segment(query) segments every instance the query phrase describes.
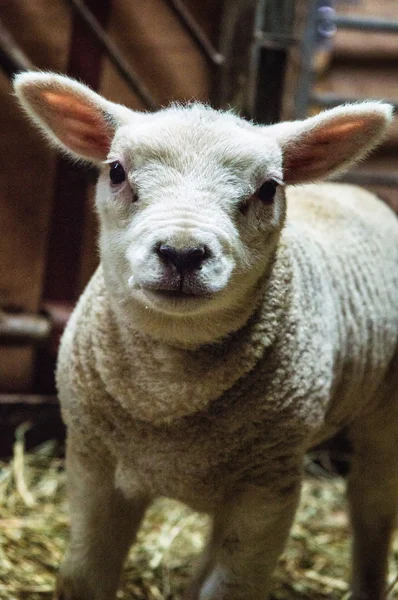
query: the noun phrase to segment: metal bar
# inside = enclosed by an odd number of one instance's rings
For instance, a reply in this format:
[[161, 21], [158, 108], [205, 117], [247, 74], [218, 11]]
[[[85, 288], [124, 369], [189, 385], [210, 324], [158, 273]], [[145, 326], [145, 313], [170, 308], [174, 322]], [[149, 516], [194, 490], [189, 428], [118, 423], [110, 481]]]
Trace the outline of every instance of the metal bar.
[[48, 340], [50, 336], [52, 327], [49, 319], [43, 316], [31, 314], [13, 314], [0, 312], [0, 344], [15, 345], [25, 345], [27, 344], [38, 345], [42, 344]]
[[128, 62], [112, 39], [107, 34], [97, 19], [87, 7], [83, 1], [79, 0], [65, 0], [80, 16], [84, 21], [96, 40], [100, 45], [108, 57], [119, 73], [137, 95], [145, 106], [151, 110], [155, 110], [159, 107], [146, 86], [131, 68]]
[[293, 33], [294, 3], [290, 0], [260, 0], [257, 5], [254, 27], [254, 36], [251, 55], [250, 72], [250, 84], [247, 95], [247, 107], [249, 116], [264, 124], [277, 122], [280, 118], [282, 102], [282, 94], [287, 63], [288, 51], [293, 39]]
[[224, 64], [225, 58], [213, 45], [205, 33], [190, 13], [181, 0], [167, 0], [167, 3], [186, 30], [190, 34], [197, 45], [201, 50], [209, 63], [214, 66], [220, 66]]
[[368, 101], [381, 102], [379, 101], [390, 103], [393, 107], [395, 111], [398, 111], [398, 101], [390, 99], [380, 99], [360, 98], [341, 96], [337, 94], [329, 93], [324, 94], [312, 94], [310, 97], [310, 103], [315, 104], [319, 106], [326, 107], [331, 107], [336, 106], [341, 104], [357, 102], [364, 102]]
[[16, 72], [27, 70], [34, 69], [34, 65], [26, 56], [16, 43], [14, 39], [2, 23], [0, 21], [0, 65], [9, 77], [13, 77]]
[[311, 0], [308, 10], [307, 16], [306, 25], [301, 46], [300, 59], [300, 75], [295, 96], [295, 119], [301, 119], [307, 116], [308, 106], [308, 102], [314, 78], [313, 65], [313, 57], [316, 45], [318, 8], [318, 2], [315, 0]]
[[290, 47], [291, 44], [286, 44], [286, 42], [278, 41], [270, 39], [264, 38], [259, 45], [262, 48], [268, 50], [285, 50]]
[[378, 32], [382, 33], [394, 33], [398, 34], [398, 21], [378, 18], [354, 17], [343, 15], [335, 15], [331, 21], [339, 28], [342, 29], [357, 30]]
[[255, 108], [257, 92], [258, 77], [260, 58], [259, 46], [256, 41], [262, 33], [264, 26], [264, 19], [266, 0], [258, 0], [255, 11], [254, 24], [253, 40], [250, 55], [248, 84], [246, 94], [246, 106], [247, 116], [253, 118], [255, 112]]
[[280, 41], [281, 43], [285, 43], [289, 45], [297, 43], [300, 41], [299, 38], [289, 33], [277, 32], [267, 31], [262, 32], [255, 32], [255, 41], [257, 41], [261, 44], [265, 40]]
[[359, 184], [360, 185], [380, 186], [385, 187], [396, 188], [398, 189], [398, 175], [393, 175], [381, 173], [375, 173], [369, 172], [370, 173], [361, 172], [350, 172], [345, 174], [344, 174], [335, 179], [335, 181]]
[[253, 42], [255, 16], [258, 0], [222, 0], [221, 4], [222, 8], [220, 18], [220, 24], [217, 48], [224, 57], [224, 63], [218, 69], [214, 69], [214, 78], [212, 94], [212, 102], [218, 107], [229, 107], [234, 106], [239, 109], [242, 114], [248, 116], [247, 103], [248, 94], [251, 87], [250, 70]]
[[267, 32], [257, 32], [255, 35], [255, 43], [259, 46], [263, 48], [280, 49], [289, 49], [293, 45], [297, 44], [299, 40], [296, 38], [288, 34]]
[[58, 398], [56, 395], [23, 394], [0, 394], [0, 405], [15, 405], [19, 404], [32, 405], [59, 405]]

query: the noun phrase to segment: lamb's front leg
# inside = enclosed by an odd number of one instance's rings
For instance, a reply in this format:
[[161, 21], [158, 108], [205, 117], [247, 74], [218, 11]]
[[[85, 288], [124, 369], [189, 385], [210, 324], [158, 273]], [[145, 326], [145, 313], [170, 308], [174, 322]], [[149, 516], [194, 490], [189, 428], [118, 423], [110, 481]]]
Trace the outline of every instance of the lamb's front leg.
[[114, 469], [103, 457], [85, 456], [78, 452], [70, 439], [67, 454], [67, 468], [69, 492], [69, 501], [71, 524], [71, 538], [67, 555], [60, 569], [54, 600], [111, 600], [115, 598], [124, 559], [140, 524], [148, 502], [146, 496], [138, 497], [133, 500], [127, 500], [114, 484]]
[[286, 488], [280, 488], [278, 493], [270, 493], [269, 489], [250, 485], [231, 499], [227, 506], [221, 507], [215, 517], [217, 525], [215, 529], [218, 533], [218, 540], [213, 542], [213, 565], [198, 594], [198, 600], [266, 600], [270, 591], [272, 574], [286, 541], [296, 509], [299, 496], [300, 481], [287, 483]]

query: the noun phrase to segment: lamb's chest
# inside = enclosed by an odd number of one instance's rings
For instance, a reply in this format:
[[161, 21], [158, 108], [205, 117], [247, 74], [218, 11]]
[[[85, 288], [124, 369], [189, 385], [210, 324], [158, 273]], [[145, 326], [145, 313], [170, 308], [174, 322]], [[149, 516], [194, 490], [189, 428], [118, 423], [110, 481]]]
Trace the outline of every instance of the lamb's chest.
[[189, 424], [176, 428], [159, 427], [155, 428], [139, 425], [131, 425], [128, 432], [119, 437], [117, 449], [117, 468], [116, 477], [118, 486], [129, 496], [134, 495], [137, 490], [144, 490], [151, 496], [165, 496], [182, 501], [198, 510], [210, 510], [223, 497], [230, 463], [230, 448], [224, 444], [224, 448], [213, 436], [210, 426], [203, 431]]
[[[133, 495], [138, 490], [145, 490], [149, 495], [156, 496], [162, 495], [180, 500], [198, 510], [210, 511], [236, 486], [240, 486], [242, 481], [262, 485], [273, 484], [278, 477], [289, 469], [289, 462], [296, 454], [295, 449], [302, 443], [303, 429], [297, 427], [287, 414], [282, 421], [278, 416], [262, 415], [265, 419], [260, 419], [261, 405], [258, 406], [259, 414], [252, 407], [250, 419], [243, 415], [238, 403], [224, 412], [221, 407], [214, 413], [182, 419], [178, 424], [155, 426], [127, 419], [123, 423], [119, 422], [117, 434], [109, 441], [117, 461], [117, 482], [127, 495]], [[246, 400], [247, 409], [250, 413], [250, 400]]]

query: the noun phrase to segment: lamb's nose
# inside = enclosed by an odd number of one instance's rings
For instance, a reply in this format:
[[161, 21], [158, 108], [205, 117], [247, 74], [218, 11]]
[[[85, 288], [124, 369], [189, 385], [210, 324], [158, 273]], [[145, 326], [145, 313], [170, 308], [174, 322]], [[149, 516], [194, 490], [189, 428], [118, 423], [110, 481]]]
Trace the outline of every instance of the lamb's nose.
[[208, 257], [208, 252], [205, 246], [201, 246], [190, 248], [191, 247], [177, 249], [169, 245], [159, 244], [156, 249], [159, 256], [167, 263], [171, 263], [181, 272], [191, 270], [200, 269], [204, 260]]

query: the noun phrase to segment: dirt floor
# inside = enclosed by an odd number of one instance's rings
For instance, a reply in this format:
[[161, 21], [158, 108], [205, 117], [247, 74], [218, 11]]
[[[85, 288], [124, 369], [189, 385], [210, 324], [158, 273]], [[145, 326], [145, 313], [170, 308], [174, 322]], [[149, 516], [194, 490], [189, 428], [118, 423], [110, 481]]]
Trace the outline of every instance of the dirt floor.
[[[25, 454], [23, 441], [25, 430], [23, 425], [18, 431], [12, 461], [0, 462], [0, 599], [5, 600], [49, 600], [52, 596], [54, 577], [65, 548], [68, 525], [67, 507], [65, 497], [65, 473], [56, 442], [48, 442], [32, 453]], [[307, 477], [304, 485], [301, 504], [288, 544], [275, 575], [274, 600], [348, 600], [349, 530], [345, 508], [343, 479], [325, 476], [325, 470], [311, 464], [312, 475]], [[161, 499], [148, 512], [137, 543], [131, 551], [124, 572], [122, 586], [118, 596], [119, 600], [180, 600], [182, 591], [206, 536], [207, 517], [193, 513], [178, 503]], [[398, 540], [396, 540], [390, 571], [391, 597], [398, 598]]]

